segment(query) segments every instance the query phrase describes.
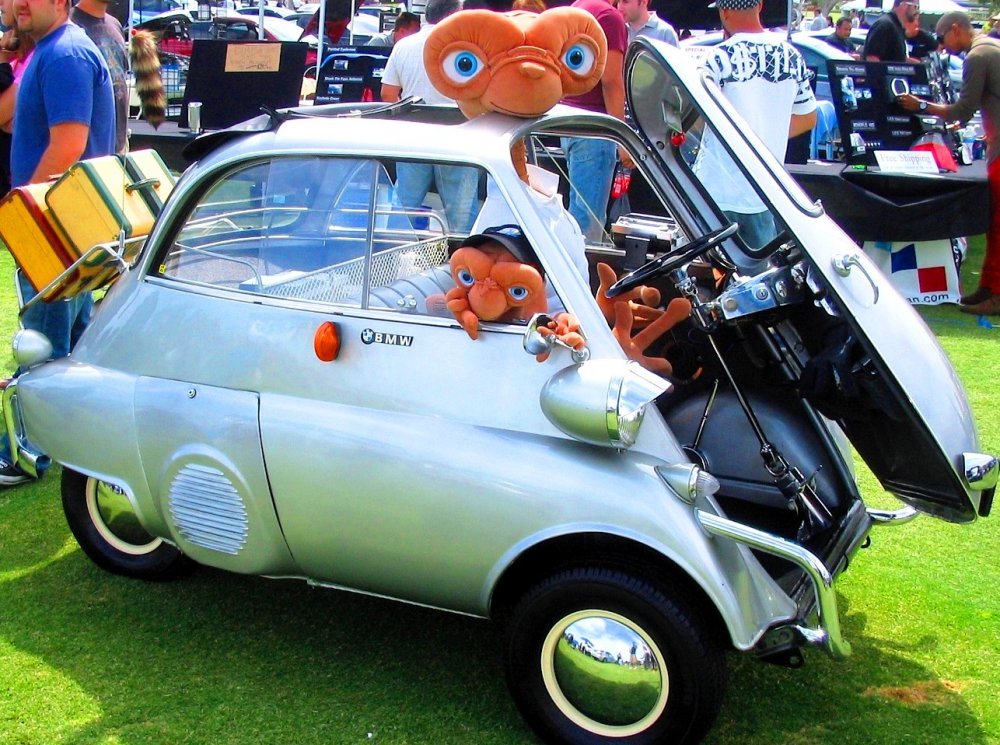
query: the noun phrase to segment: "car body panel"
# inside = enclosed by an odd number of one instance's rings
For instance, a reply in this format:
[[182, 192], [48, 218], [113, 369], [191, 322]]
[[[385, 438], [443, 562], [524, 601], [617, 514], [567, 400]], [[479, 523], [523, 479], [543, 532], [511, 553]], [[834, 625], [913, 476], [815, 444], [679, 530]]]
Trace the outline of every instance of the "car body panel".
[[[475, 339], [452, 317], [372, 301], [373, 257], [389, 252], [402, 279], [447, 267], [441, 252], [431, 266], [408, 264], [409, 237], [378, 251], [393, 218], [406, 217], [408, 237], [432, 235], [448, 249], [460, 246], [467, 232], [416, 226], [410, 217], [447, 224], [437, 207], [419, 202], [401, 211], [399, 171], [406, 165], [475, 168], [488, 203], [504, 208], [471, 232], [509, 220], [528, 236], [552, 298], [578, 319], [592, 363], [625, 368], [625, 355], [575, 260], [583, 236], [556, 196], [543, 197], [517, 177], [510, 148], [522, 137], [594, 136], [609, 137], [636, 154], [639, 168], [668, 200], [679, 230], [688, 241], [720, 226], [713, 201], [685, 168], [668, 159], [671, 95], [694, 96], [717, 124], [816, 266], [817, 283], [835, 286], [840, 307], [853, 314], [887, 367], [911, 351], [893, 335], [910, 334], [934, 380], [935, 402], [948, 401], [945, 412], [925, 412], [928, 385], [903, 368], [896, 377], [914, 397], [915, 420], [949, 448], [976, 444], [963, 392], [925, 328], [884, 279], [873, 278], [883, 295], [877, 304], [860, 267], [843, 279], [833, 271], [832, 257], [857, 248], [762, 150], [759, 140], [744, 137], [725, 102], [709, 90], [683, 53], [641, 41], [629, 49], [630, 79], [646, 98], [630, 101], [644, 134], [615, 119], [559, 105], [537, 121], [490, 114], [467, 121], [455, 110], [409, 102], [270, 114], [194, 143], [201, 156], [180, 178], [134, 267], [115, 282], [70, 359], [32, 368], [16, 381], [26, 430], [58, 462], [123, 488], [143, 526], [203, 563], [238, 572], [288, 576], [482, 616], [497, 614], [497, 590], [528, 561], [573, 539], [615, 547], [614, 560], [634, 553], [658, 585], [699, 589], [739, 650], [754, 649], [769, 631], [807, 623], [821, 596], [829, 606], [832, 578], [845, 567], [870, 527], [848, 467], [827, 469], [823, 487], [838, 491], [841, 519], [824, 538], [824, 560], [784, 538], [742, 527], [726, 517], [710, 480], [683, 480], [699, 473], [656, 405], [647, 405], [634, 444], [609, 436], [601, 445], [561, 429], [542, 406], [551, 379], [586, 365], [558, 346], [541, 362], [525, 350], [526, 319], [482, 323]], [[314, 280], [313, 267], [266, 264], [265, 250], [286, 250], [296, 237], [324, 272], [359, 259], [367, 264], [352, 300], [272, 292], [294, 270]], [[844, 456], [816, 414], [796, 400], [796, 422], [782, 422], [783, 400], [761, 407], [768, 425], [790, 439], [812, 427], [805, 455], [827, 463]], [[616, 425], [620, 402], [609, 383], [592, 398], [570, 402], [579, 416], [597, 416], [606, 431]], [[773, 574], [749, 545], [808, 564], [817, 580]], [[225, 280], [177, 269], [188, 261], [251, 267]], [[633, 77], [639, 59], [653, 60], [647, 73], [676, 63], [683, 86], [657, 86], [657, 74]], [[773, 496], [771, 475], [738, 474]], [[965, 492], [946, 516], [963, 518], [973, 505]], [[332, 354], [316, 341], [333, 328], [340, 344]], [[888, 310], [902, 319], [896, 329], [873, 328]], [[324, 292], [343, 278], [333, 272], [317, 276]], [[76, 421], [88, 424], [86, 443], [77, 435]], [[592, 555], [560, 557], [559, 568]], [[733, 437], [743, 447], [759, 447], [755, 440]], [[339, 250], [361, 253], [341, 263]], [[735, 414], [734, 396], [719, 398]]]
[[[494, 584], [520, 555], [548, 539], [580, 533], [603, 533], [652, 548], [688, 574], [717, 606], [738, 648], [749, 649], [771, 625], [793, 617], [797, 608], [746, 548], [732, 542], [707, 540], [691, 508], [666, 486], [653, 467], [687, 460], [657, 409], [649, 409], [635, 445], [625, 453], [580, 443], [555, 428], [541, 413], [538, 394], [549, 377], [572, 363], [568, 353], [557, 351], [542, 365], [522, 349], [523, 328], [489, 323], [475, 343], [453, 319], [410, 318], [380, 309], [319, 309], [301, 301], [208, 289], [157, 277], [156, 259], [207, 184], [242, 162], [268, 157], [461, 155], [487, 170], [528, 233], [559, 296], [588, 330], [588, 345], [594, 358], [624, 358], [585, 283], [554, 236], [553, 221], [510, 168], [509, 146], [524, 121], [492, 115], [447, 128], [414, 122], [337, 119], [338, 137], [329, 137], [330, 120], [289, 121], [276, 133], [253, 134], [204, 158], [185, 173], [152, 233], [142, 263], [114, 286], [73, 357], [94, 375], [125, 375], [136, 397], [135, 409], [114, 414], [143, 422], [143, 480], [130, 473], [125, 489], [135, 496], [144, 525], [178, 543], [205, 564], [254, 573], [287, 575], [487, 616]], [[175, 476], [190, 462], [222, 472], [246, 505], [249, 536], [278, 544], [277, 524], [294, 562], [289, 567], [281, 545], [261, 554], [213, 552], [186, 539], [163, 508]], [[245, 440], [238, 460], [218, 446], [227, 431], [210, 428], [197, 402], [207, 396]], [[344, 341], [340, 357], [328, 364], [317, 360], [313, 348], [313, 333], [325, 320], [337, 323]], [[116, 474], [76, 457], [58, 438], [41, 436], [38, 444], [85, 473]], [[48, 431], [59, 408], [53, 397], [53, 408], [28, 414], [31, 430]], [[193, 409], [177, 426], [161, 433], [161, 398], [171, 410]], [[412, 339], [405, 344], [365, 344], [361, 338], [365, 329]], [[471, 360], [480, 374], [449, 374], [447, 360]], [[25, 400], [36, 383], [53, 388], [41, 371], [24, 376]], [[112, 448], [118, 424], [105, 420], [103, 450]], [[259, 442], [249, 414], [259, 399]], [[66, 389], [59, 395], [74, 399], [83, 392]], [[262, 450], [267, 482], [262, 476], [257, 450]], [[90, 391], [106, 387], [88, 379]]]

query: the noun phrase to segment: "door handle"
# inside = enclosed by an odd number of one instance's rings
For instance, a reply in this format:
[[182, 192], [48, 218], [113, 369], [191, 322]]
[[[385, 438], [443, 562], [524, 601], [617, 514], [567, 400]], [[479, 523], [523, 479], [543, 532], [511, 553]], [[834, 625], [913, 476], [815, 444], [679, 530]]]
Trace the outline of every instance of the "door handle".
[[874, 297], [873, 304], [877, 304], [879, 297], [879, 289], [877, 284], [861, 262], [856, 253], [846, 254], [835, 255], [832, 260], [833, 266], [838, 275], [845, 277], [850, 275], [853, 266], [858, 267], [869, 282], [873, 290]]

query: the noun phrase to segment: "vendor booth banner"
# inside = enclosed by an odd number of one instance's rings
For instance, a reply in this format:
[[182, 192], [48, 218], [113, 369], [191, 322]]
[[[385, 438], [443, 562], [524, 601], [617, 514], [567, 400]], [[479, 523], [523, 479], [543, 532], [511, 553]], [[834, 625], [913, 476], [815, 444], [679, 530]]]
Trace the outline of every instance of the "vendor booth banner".
[[950, 239], [919, 242], [896, 242], [880, 241], [866, 242], [862, 248], [911, 304], [927, 304], [958, 303], [961, 295], [956, 254]]

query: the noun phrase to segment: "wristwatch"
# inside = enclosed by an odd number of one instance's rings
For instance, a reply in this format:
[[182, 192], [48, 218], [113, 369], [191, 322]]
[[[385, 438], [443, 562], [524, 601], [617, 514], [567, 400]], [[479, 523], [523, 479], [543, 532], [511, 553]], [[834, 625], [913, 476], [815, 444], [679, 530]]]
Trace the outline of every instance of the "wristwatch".
[[928, 102], [924, 100], [920, 100], [918, 106], [918, 110], [921, 112], [926, 112], [928, 108]]

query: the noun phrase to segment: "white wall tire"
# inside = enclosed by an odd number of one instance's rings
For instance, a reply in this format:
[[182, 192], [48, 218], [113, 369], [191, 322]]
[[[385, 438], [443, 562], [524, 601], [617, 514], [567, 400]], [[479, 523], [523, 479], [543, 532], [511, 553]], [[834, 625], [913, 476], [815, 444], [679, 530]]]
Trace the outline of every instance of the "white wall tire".
[[508, 686], [523, 716], [546, 742], [582, 745], [617, 743], [622, 745], [687, 744], [699, 742], [718, 714], [726, 686], [725, 656], [694, 608], [678, 598], [668, 597], [641, 578], [599, 567], [584, 567], [556, 574], [529, 591], [511, 614], [506, 660]]
[[107, 571], [131, 577], [150, 580], [168, 580], [188, 572], [194, 564], [176, 548], [150, 533], [142, 527], [125, 493], [112, 485], [65, 468], [62, 477], [62, 498], [64, 511], [71, 531], [83, 550], [94, 563]]

